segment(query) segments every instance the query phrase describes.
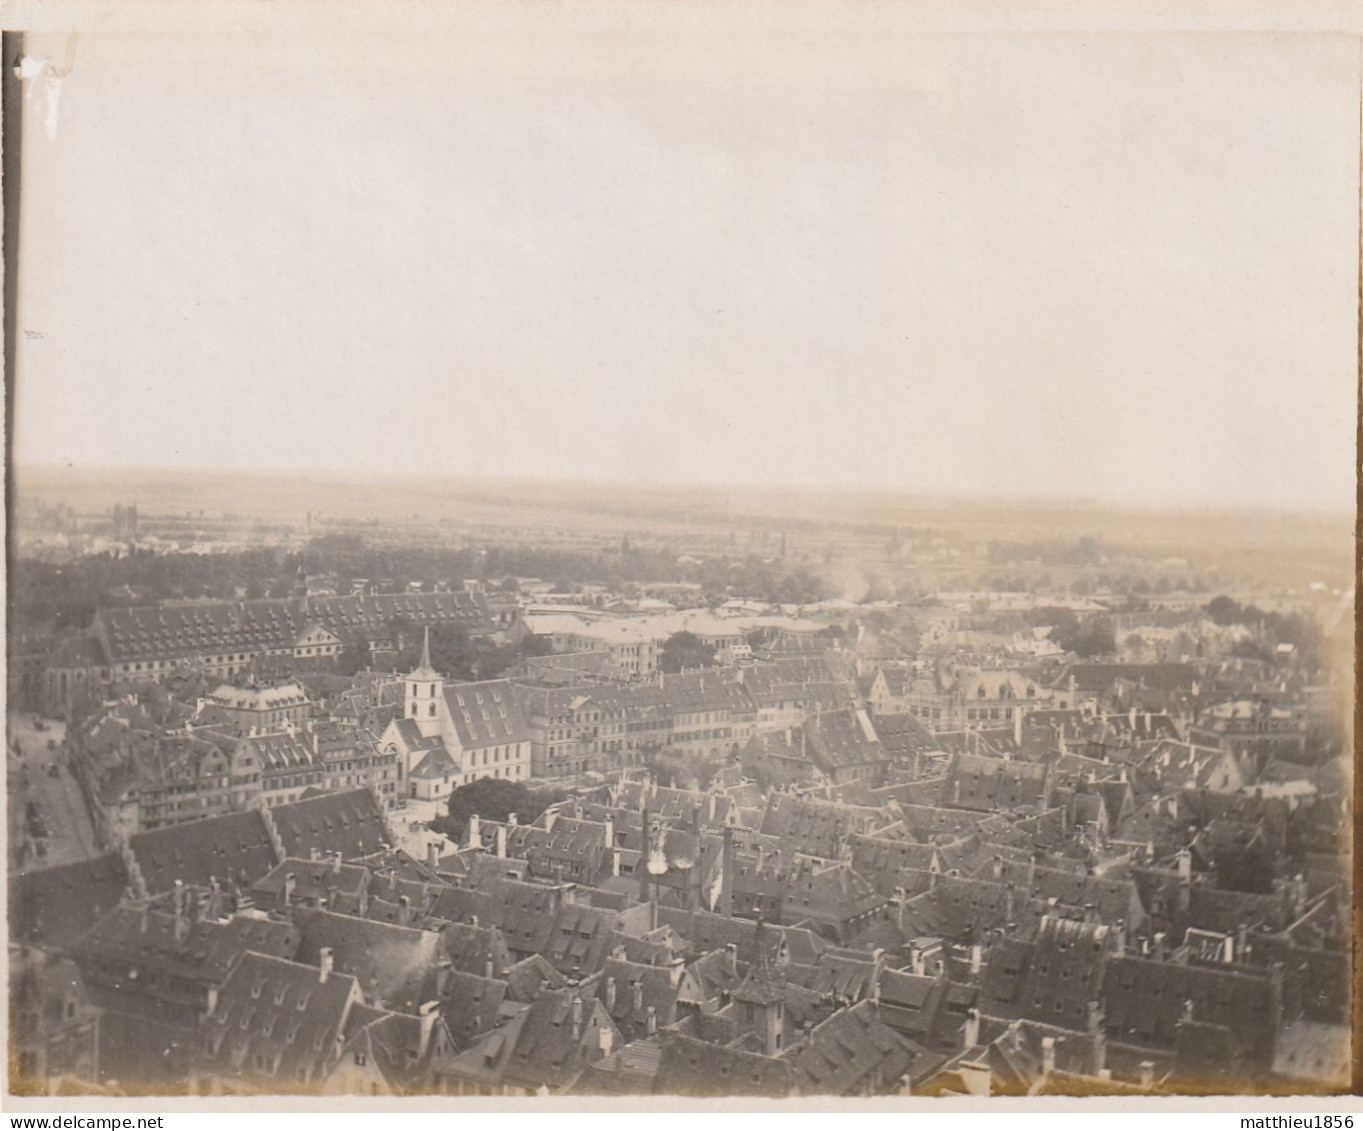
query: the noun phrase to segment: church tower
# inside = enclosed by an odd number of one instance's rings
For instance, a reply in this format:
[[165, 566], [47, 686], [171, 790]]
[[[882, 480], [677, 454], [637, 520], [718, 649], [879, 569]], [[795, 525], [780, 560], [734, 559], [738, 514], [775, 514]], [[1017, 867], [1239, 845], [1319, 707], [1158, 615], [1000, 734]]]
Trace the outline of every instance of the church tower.
[[422, 653], [418, 667], [405, 677], [404, 715], [414, 721], [423, 737], [432, 737], [441, 733], [442, 723], [439, 704], [443, 701], [443, 677], [432, 668], [429, 653], [429, 627], [424, 634]]

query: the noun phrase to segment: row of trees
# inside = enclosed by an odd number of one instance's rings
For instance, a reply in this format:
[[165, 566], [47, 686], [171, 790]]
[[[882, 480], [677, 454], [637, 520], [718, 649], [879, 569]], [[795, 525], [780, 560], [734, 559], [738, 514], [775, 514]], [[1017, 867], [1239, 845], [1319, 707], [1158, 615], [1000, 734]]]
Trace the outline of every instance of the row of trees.
[[718, 557], [697, 561], [681, 558], [667, 548], [610, 547], [595, 551], [492, 545], [481, 547], [375, 546], [356, 534], [332, 534], [316, 538], [299, 552], [264, 548], [224, 554], [158, 554], [143, 549], [127, 554], [86, 555], [62, 564], [26, 559], [14, 563], [10, 610], [18, 627], [49, 624], [61, 629], [87, 627], [99, 607], [187, 599], [283, 598], [295, 591], [303, 575], [334, 574], [339, 592], [348, 592], [357, 578], [390, 591], [406, 591], [414, 584], [428, 588], [438, 581], [457, 585], [465, 579], [479, 579], [492, 588], [514, 587], [516, 577], [531, 576], [552, 581], [562, 593], [593, 582], [620, 593], [631, 583], [682, 581], [700, 584], [709, 602], [718, 603], [735, 593], [772, 603], [810, 604], [829, 595], [825, 581], [808, 568], [750, 554], [741, 559]]

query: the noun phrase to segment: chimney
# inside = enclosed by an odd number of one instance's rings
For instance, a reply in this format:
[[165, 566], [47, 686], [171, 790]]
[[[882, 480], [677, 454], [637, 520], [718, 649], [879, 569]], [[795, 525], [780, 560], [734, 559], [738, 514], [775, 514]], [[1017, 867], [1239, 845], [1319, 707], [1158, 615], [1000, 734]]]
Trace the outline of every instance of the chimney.
[[979, 1044], [980, 1036], [980, 1013], [978, 1009], [971, 1007], [967, 1013], [967, 1019], [964, 1031], [964, 1038], [963, 1047], [967, 1050], [973, 1048]]
[[1153, 1090], [1154, 1086], [1154, 1074], [1155, 1066], [1153, 1061], [1148, 1060], [1140, 1061], [1140, 1085], [1143, 1090]]
[[1221, 961], [1226, 964], [1233, 964], [1236, 960], [1236, 936], [1228, 934], [1222, 941], [1221, 952]]
[[726, 943], [725, 950], [729, 968], [733, 976], [737, 977], [738, 967], [738, 949], [736, 943]]
[[613, 1051], [614, 1041], [614, 1031], [610, 1026], [606, 1026], [599, 1029], [599, 1035], [598, 1044], [603, 1057], [609, 1057]]
[[612, 975], [608, 975], [605, 980], [605, 1005], [608, 1013], [614, 1016], [616, 1001], [616, 978]]
[[177, 940], [184, 938], [188, 932], [188, 923], [185, 913], [185, 892], [183, 882], [177, 878], [174, 882], [173, 894], [174, 936]]
[[646, 1033], [649, 1037], [657, 1033], [657, 1012], [655, 1007], [650, 1005], [647, 1009], [646, 1016]]
[[404, 894], [399, 896], [398, 905], [398, 925], [406, 926], [410, 924], [411, 914], [410, 898]]
[[583, 1003], [580, 996], [574, 995], [571, 1002], [571, 1013], [572, 1037], [575, 1042], [582, 1037], [583, 1013]]
[[315, 845], [310, 848], [309, 856], [310, 861], [315, 863], [321, 861], [321, 849]]
[[485, 961], [484, 976], [487, 980], [493, 980], [495, 977], [495, 968], [493, 959], [490, 955]]
[[971, 975], [977, 975], [981, 972], [982, 964], [982, 956], [983, 950], [982, 945], [978, 943], [971, 944], [969, 955], [970, 971]]
[[668, 967], [670, 983], [674, 990], [680, 985], [685, 967], [685, 960], [681, 954], [676, 954], [668, 961]]
[[622, 853], [620, 848], [616, 847], [611, 850], [612, 854], [612, 875], [618, 877], [621, 872], [621, 863]]
[[285, 908], [290, 907], [296, 883], [296, 874], [291, 872], [286, 874], [280, 896], [280, 905]]
[[643, 1010], [643, 988], [642, 979], [632, 982], [632, 1011], [637, 1013]]
[[501, 859], [505, 859], [507, 854], [507, 832], [508, 826], [505, 824], [498, 824], [495, 833], [495, 846], [496, 856]]
[[207, 987], [205, 1016], [211, 1016], [215, 1013], [218, 1003], [219, 991], [219, 987], [215, 985], [211, 985]]
[[424, 1057], [429, 1048], [431, 1036], [441, 1007], [439, 1001], [428, 1001], [420, 1006], [418, 1015], [420, 1028], [419, 1033], [418, 1059]]
[[1236, 960], [1242, 962], [1249, 961], [1248, 926], [1243, 922], [1237, 925], [1235, 945]]
[[1114, 922], [1112, 934], [1113, 944], [1113, 954], [1117, 957], [1121, 957], [1125, 955], [1126, 939], [1126, 925], [1124, 919], [1119, 919]]
[[339, 850], [331, 852], [331, 870], [333, 874], [339, 874], [342, 866], [342, 855]]
[[325, 984], [328, 980], [333, 970], [333, 950], [329, 947], [322, 947], [319, 952], [319, 983]]
[[1102, 1075], [1107, 1067], [1106, 1060], [1107, 1050], [1101, 1003], [1095, 1000], [1088, 1001], [1087, 1012], [1088, 1031], [1091, 1041], [1093, 1062], [1092, 1071], [1094, 1075]]
[[1013, 713], [1014, 729], [1014, 740], [1016, 745], [1021, 749], [1023, 740], [1023, 712], [1021, 708], [1016, 708]]
[[481, 832], [479, 815], [475, 813], [470, 815], [468, 824], [467, 839], [467, 847], [471, 849], [477, 848], [481, 846]]
[[518, 814], [513, 810], [508, 816], [507, 823], [513, 827], [518, 825]]
[[1056, 1050], [1056, 1038], [1047, 1035], [1042, 1041], [1042, 1069], [1043, 1075], [1048, 1077], [1055, 1073], [1056, 1066], [1055, 1054]]
[[1162, 931], [1157, 931], [1154, 935], [1154, 959], [1162, 961], [1166, 958], [1165, 945], [1166, 934]]
[[[992, 876], [994, 881], [998, 882], [1002, 880], [1003, 862], [1002, 857], [996, 854], [993, 858], [992, 863]], [[1009, 918], [1012, 917], [1010, 912]]]
[[615, 833], [613, 816], [606, 816], [604, 822], [604, 844], [607, 850], [615, 849]]

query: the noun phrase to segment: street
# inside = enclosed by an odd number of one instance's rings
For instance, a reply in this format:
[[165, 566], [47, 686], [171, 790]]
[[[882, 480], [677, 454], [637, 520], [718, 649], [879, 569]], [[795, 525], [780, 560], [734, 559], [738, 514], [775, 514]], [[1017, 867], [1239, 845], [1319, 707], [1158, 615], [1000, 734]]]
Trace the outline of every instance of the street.
[[[7, 719], [7, 762], [9, 793], [8, 814], [10, 866], [27, 871], [81, 861], [97, 855], [96, 838], [81, 788], [66, 767], [62, 744], [65, 726], [61, 721], [42, 720], [43, 730], [38, 730], [30, 713], [11, 712]], [[35, 807], [47, 834], [45, 855], [21, 858], [30, 801]], [[12, 746], [17, 740], [22, 753], [17, 757]], [[48, 741], [53, 741], [56, 749], [48, 750]], [[55, 777], [48, 769], [55, 764]]]

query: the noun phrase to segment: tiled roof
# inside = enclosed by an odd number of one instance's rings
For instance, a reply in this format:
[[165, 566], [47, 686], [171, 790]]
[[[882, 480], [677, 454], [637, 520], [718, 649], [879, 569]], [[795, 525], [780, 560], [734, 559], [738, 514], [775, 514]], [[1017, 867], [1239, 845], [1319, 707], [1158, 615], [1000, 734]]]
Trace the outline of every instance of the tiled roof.
[[519, 697], [508, 680], [495, 680], [476, 683], [445, 684], [443, 692], [446, 704], [462, 748], [467, 751], [488, 746], [519, 743], [531, 741], [529, 727], [521, 710]]
[[439, 934], [328, 911], [299, 912], [300, 936], [296, 955], [297, 961], [317, 966], [323, 948], [331, 948], [336, 971], [355, 977], [368, 1003], [398, 1012], [414, 1013], [425, 1002], [435, 998], [437, 966], [442, 956]]
[[661, 1039], [662, 1051], [655, 1085], [657, 1093], [693, 1096], [753, 1096], [781, 1098], [797, 1093], [796, 1072], [789, 1061], [710, 1043], [676, 1033], [664, 1033]]
[[234, 1079], [272, 1091], [292, 1091], [316, 1085], [333, 1061], [348, 1012], [359, 991], [353, 978], [333, 972], [324, 982], [317, 967], [252, 953], [245, 955], [219, 993], [216, 1007], [202, 1025], [200, 1054], [204, 1068], [210, 1074]]
[[314, 848], [322, 853], [339, 852], [348, 860], [370, 855], [388, 846], [389, 838], [381, 810], [372, 792], [365, 788], [348, 792], [327, 794], [275, 807], [271, 812], [286, 854], [290, 856], [308, 858]]
[[11, 940], [49, 949], [62, 949], [72, 944], [102, 916], [117, 906], [127, 893], [129, 880], [123, 861], [114, 853], [90, 860], [37, 871], [19, 872], [11, 876], [8, 887], [9, 928]]
[[265, 875], [275, 866], [277, 859], [264, 819], [258, 810], [249, 810], [138, 834], [130, 838], [130, 847], [150, 894], [170, 891], [178, 880], [184, 884], [208, 888], [214, 879], [248, 884]]

